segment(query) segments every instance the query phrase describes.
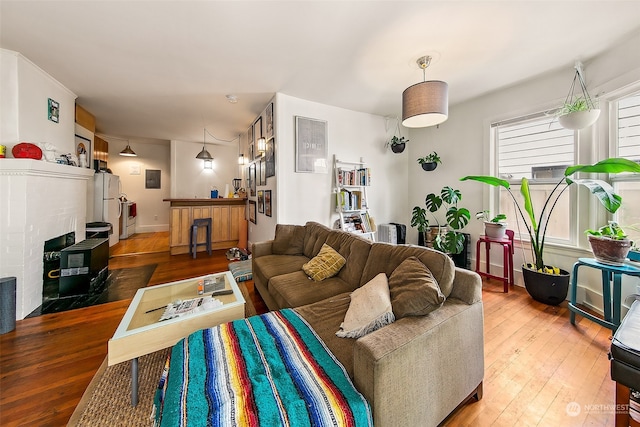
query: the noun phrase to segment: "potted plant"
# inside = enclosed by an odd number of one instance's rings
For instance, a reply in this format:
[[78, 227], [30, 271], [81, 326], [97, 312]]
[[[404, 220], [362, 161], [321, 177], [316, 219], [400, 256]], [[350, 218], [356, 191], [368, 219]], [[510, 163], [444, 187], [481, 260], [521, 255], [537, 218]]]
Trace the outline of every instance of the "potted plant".
[[406, 144], [409, 140], [402, 136], [399, 137], [394, 135], [391, 139], [388, 145], [390, 145], [391, 149], [394, 153], [401, 153], [404, 151]]
[[[467, 225], [470, 219], [470, 212], [465, 208], [458, 208], [457, 204], [462, 199], [462, 195], [460, 191], [448, 186], [444, 186], [439, 195], [432, 193], [428, 194], [425, 199], [425, 205], [436, 221], [439, 231], [433, 242], [434, 248], [443, 252], [450, 254], [460, 254], [464, 249], [465, 239], [464, 234], [458, 231]], [[447, 228], [442, 229], [435, 214], [443, 205], [446, 209], [446, 214]]]
[[614, 265], [623, 265], [626, 258], [631, 248], [632, 242], [628, 239], [627, 235], [621, 227], [615, 221], [611, 221], [606, 225], [601, 227], [597, 230], [590, 229], [585, 231], [588, 237], [591, 248], [595, 259], [599, 262]]
[[418, 206], [414, 206], [410, 226], [418, 229], [418, 243], [421, 247], [426, 245], [425, 234], [429, 228], [429, 222], [426, 215], [426, 210]]
[[[609, 184], [601, 180], [589, 179], [571, 179], [570, 177], [579, 172], [584, 173], [603, 173], [612, 174], [625, 172], [640, 173], [640, 164], [623, 158], [609, 158], [592, 165], [578, 165], [567, 167], [563, 176], [548, 195], [542, 208], [537, 217], [533, 205], [529, 188], [529, 182], [527, 178], [521, 178], [521, 192], [524, 203], [523, 209], [511, 191], [509, 181], [491, 176], [466, 176], [460, 180], [472, 180], [495, 186], [500, 186], [506, 189], [513, 201], [529, 235], [534, 264], [525, 264], [522, 269], [525, 286], [532, 297], [537, 300], [548, 304], [557, 305], [565, 299], [568, 291], [569, 273], [556, 267], [547, 266], [543, 260], [546, 230], [550, 218], [557, 201], [564, 191], [573, 184], [583, 185], [595, 195], [608, 212], [615, 213], [621, 204], [622, 199]], [[556, 273], [561, 273], [563, 279], [556, 278]], [[544, 277], [550, 273], [551, 277]]]
[[431, 171], [436, 168], [438, 163], [442, 163], [441, 159], [435, 151], [423, 157], [417, 159], [418, 163], [421, 164], [422, 168], [426, 171]]
[[633, 242], [630, 250], [627, 256], [630, 261], [640, 262], [640, 246], [634, 243]]
[[584, 97], [577, 97], [572, 101], [564, 103], [557, 112], [558, 120], [561, 126], [567, 129], [578, 130], [591, 126], [598, 118], [600, 114], [600, 109], [595, 108], [593, 102]]
[[484, 210], [476, 213], [476, 219], [484, 221], [485, 231], [485, 235], [490, 238], [500, 240], [504, 238], [506, 233], [507, 224], [506, 219], [506, 215], [502, 213], [498, 214], [492, 218], [491, 218], [488, 210]]

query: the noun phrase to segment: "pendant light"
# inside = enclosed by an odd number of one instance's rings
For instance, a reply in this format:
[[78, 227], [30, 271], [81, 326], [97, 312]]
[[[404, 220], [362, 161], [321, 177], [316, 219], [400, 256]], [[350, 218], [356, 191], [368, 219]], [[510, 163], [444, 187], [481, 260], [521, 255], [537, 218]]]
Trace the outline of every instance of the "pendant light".
[[403, 92], [402, 115], [402, 126], [413, 128], [427, 127], [437, 125], [447, 120], [448, 116], [448, 83], [441, 81], [426, 81], [426, 69], [430, 64], [431, 60], [431, 56], [424, 56], [419, 58], [416, 62], [423, 71], [423, 82], [410, 86]]
[[210, 153], [206, 150], [205, 146], [206, 132], [206, 127], [203, 131], [203, 147], [201, 151], [197, 154], [196, 158], [198, 159], [205, 160], [205, 165], [207, 160], [212, 162], [213, 158]]
[[131, 149], [131, 148], [128, 140], [127, 139], [127, 144], [125, 148], [119, 153], [121, 156], [134, 157], [138, 155]]

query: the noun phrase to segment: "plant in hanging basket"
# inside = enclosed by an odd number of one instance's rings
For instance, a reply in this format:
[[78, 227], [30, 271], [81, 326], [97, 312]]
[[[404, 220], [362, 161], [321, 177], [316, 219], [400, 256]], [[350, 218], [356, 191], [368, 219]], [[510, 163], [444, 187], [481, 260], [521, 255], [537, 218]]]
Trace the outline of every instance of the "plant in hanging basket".
[[406, 144], [409, 140], [402, 136], [398, 137], [399, 136], [393, 136], [389, 142], [386, 144], [391, 147], [391, 150], [395, 153], [401, 153], [404, 151]]
[[590, 229], [585, 231], [588, 236], [589, 242], [593, 253], [596, 260], [606, 264], [619, 265], [623, 265], [626, 258], [631, 248], [632, 243], [628, 238], [626, 232], [615, 222], [611, 221], [606, 225], [601, 227], [597, 230]]
[[578, 97], [573, 102], [565, 103], [557, 112], [559, 122], [562, 127], [573, 130], [579, 130], [592, 125], [598, 118], [600, 114], [600, 109], [595, 108], [595, 105], [587, 99], [583, 97]]
[[441, 159], [435, 151], [423, 157], [417, 159], [417, 161], [422, 167], [426, 171], [430, 171], [434, 170], [437, 166], [437, 164], [442, 163]]

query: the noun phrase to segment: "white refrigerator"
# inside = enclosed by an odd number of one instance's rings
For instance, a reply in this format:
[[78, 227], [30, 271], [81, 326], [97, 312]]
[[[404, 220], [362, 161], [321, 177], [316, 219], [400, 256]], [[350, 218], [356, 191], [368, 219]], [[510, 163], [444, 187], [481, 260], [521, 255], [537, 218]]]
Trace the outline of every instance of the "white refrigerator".
[[112, 232], [109, 236], [109, 246], [112, 246], [119, 242], [120, 231], [119, 222], [119, 218], [121, 214], [121, 207], [119, 199], [120, 191], [120, 181], [118, 176], [109, 173], [97, 172], [94, 176], [94, 221], [100, 221], [112, 224]]

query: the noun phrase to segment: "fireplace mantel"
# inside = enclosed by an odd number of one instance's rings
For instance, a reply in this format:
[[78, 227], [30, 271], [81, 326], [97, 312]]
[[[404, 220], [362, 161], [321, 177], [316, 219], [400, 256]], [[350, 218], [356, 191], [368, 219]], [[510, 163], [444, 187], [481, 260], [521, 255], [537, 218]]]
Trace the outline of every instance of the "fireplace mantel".
[[95, 174], [94, 170], [38, 160], [30, 159], [6, 159], [0, 159], [0, 175], [23, 175], [51, 177], [58, 177], [72, 179], [80, 179], [87, 180]]

